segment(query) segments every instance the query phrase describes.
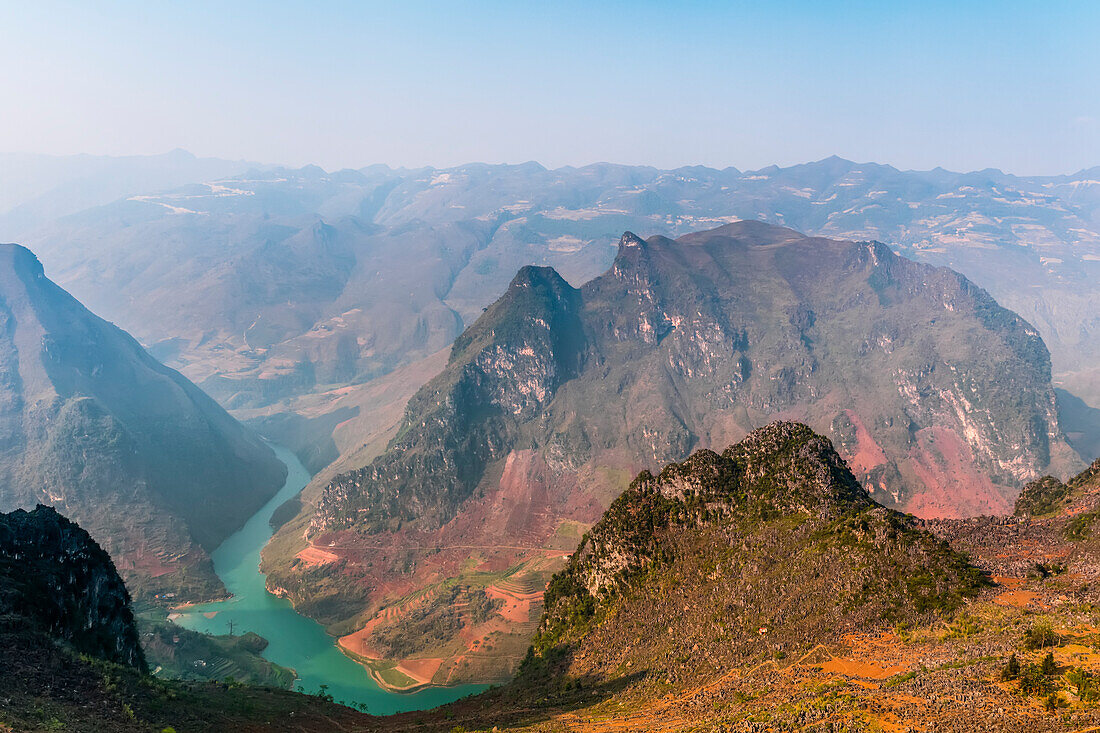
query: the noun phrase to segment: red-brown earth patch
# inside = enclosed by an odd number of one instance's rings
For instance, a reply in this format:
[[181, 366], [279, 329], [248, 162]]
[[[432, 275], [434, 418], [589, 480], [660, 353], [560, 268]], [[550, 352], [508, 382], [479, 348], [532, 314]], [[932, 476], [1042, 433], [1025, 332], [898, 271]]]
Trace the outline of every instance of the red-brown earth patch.
[[854, 410], [845, 409], [844, 413], [848, 418], [855, 429], [856, 437], [856, 447], [854, 451], [844, 457], [855, 475], [865, 475], [875, 468], [888, 462], [886, 455], [882, 449], [870, 434], [861, 418]]
[[[298, 554], [304, 562], [322, 558], [345, 561], [340, 571], [371, 590], [366, 607], [374, 612], [363, 628], [340, 639], [341, 646], [358, 655], [374, 659], [382, 658], [369, 642], [374, 628], [389, 620], [385, 613], [403, 613], [409, 595], [466, 573], [509, 572], [508, 580], [491, 582], [488, 595], [505, 603], [488, 622], [465, 628], [455, 640], [454, 657], [444, 658], [441, 675], [451, 678], [459, 664], [469, 664], [471, 669], [492, 656], [502, 671], [511, 671], [523, 656], [539, 612], [546, 578], [564, 565], [581, 532], [601, 516], [612, 483], [619, 491], [624, 478], [638, 468], [612, 454], [599, 467], [572, 472], [552, 469], [537, 450], [514, 451], [488, 472], [483, 495], [468, 502], [460, 515], [435, 532], [422, 532], [412, 526], [364, 537], [352, 531], [330, 532], [313, 538], [312, 549]], [[509, 581], [518, 578], [538, 578], [534, 585], [514, 586]], [[558, 535], [564, 524], [568, 532]]]
[[929, 427], [916, 432], [916, 442], [909, 454], [910, 464], [925, 487], [924, 491], [913, 495], [905, 505], [905, 511], [923, 518], [955, 518], [984, 515], [996, 516], [1011, 513], [1012, 506], [1008, 499], [995, 488], [987, 475], [977, 469], [972, 451], [953, 429], [942, 427]]
[[306, 565], [311, 566], [321, 565], [333, 562], [339, 559], [339, 555], [331, 551], [311, 545], [297, 553], [296, 557], [302, 560]]

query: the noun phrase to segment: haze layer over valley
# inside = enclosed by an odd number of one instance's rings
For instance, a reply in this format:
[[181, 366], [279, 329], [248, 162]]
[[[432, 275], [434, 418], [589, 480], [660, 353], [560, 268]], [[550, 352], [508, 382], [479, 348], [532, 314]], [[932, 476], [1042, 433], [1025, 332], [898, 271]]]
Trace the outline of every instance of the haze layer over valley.
[[[497, 296], [523, 264], [551, 265], [576, 287], [610, 266], [621, 231], [675, 236], [737, 219], [762, 220], [829, 237], [878, 240], [915, 259], [954, 267], [1035, 326], [1050, 349], [1057, 383], [1087, 404], [1100, 405], [1095, 369], [1100, 271], [1100, 173], [1094, 170], [1058, 177], [1018, 177], [991, 170], [962, 174], [939, 170], [915, 172], [833, 158], [805, 165], [746, 172], [691, 167], [671, 171], [605, 164], [549, 171], [536, 164], [404, 170], [381, 167], [327, 173], [319, 168], [254, 170], [236, 178], [201, 182], [167, 192], [137, 191], [119, 202], [39, 224], [26, 238], [66, 288], [129, 331], [244, 419], [261, 419], [264, 429], [292, 444], [314, 471], [343, 454], [345, 468], [364, 463], [363, 450], [394, 431], [401, 403], [440, 366], [421, 361], [443, 349]], [[385, 390], [398, 404], [380, 407], [360, 390], [343, 391], [418, 362]], [[26, 231], [0, 216], [0, 231]], [[1072, 440], [1087, 440], [1081, 430], [1070, 430]]]
[[28, 249], [7, 243], [0, 248], [0, 511], [46, 504], [79, 521], [108, 550], [133, 591], [146, 599], [161, 595], [181, 601], [217, 597], [224, 592], [207, 555], [257, 510], [280, 487], [287, 471], [268, 446], [181, 375], [157, 362], [129, 335], [97, 317], [46, 277], [41, 264]]

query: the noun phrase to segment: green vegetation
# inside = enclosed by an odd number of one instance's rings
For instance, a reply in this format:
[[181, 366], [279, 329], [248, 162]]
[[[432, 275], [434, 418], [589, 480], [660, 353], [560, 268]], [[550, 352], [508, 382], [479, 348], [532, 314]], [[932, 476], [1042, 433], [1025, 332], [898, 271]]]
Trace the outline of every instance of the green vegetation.
[[1100, 702], [1100, 682], [1095, 675], [1080, 668], [1073, 668], [1068, 671], [1065, 676], [1068, 683], [1073, 689], [1076, 696], [1084, 702], [1092, 703]]
[[1054, 630], [1052, 624], [1048, 621], [1040, 621], [1029, 628], [1025, 634], [1024, 643], [1026, 648], [1033, 650], [1056, 646], [1061, 643], [1061, 639]]
[[398, 689], [407, 688], [415, 685], [416, 681], [396, 668], [396, 663], [392, 662], [378, 664], [372, 664], [371, 667], [386, 684]]
[[1019, 676], [1019, 692], [1026, 696], [1038, 697], [1054, 692], [1055, 687], [1054, 682], [1048, 675], [1044, 674], [1040, 666], [1036, 664], [1027, 664], [1021, 670]]
[[163, 620], [154, 609], [138, 615], [142, 643], [150, 666], [158, 676], [171, 679], [224, 681], [230, 679], [243, 683], [276, 688], [288, 689], [295, 678], [294, 671], [265, 659], [261, 654], [268, 644], [264, 638], [252, 632], [234, 636], [213, 636], [192, 631]]
[[275, 531], [293, 519], [300, 513], [302, 506], [300, 495], [295, 495], [277, 507], [273, 512], [269, 520], [270, 525]]
[[[802, 630], [852, 624], [855, 617], [870, 622], [948, 617], [985, 582], [979, 572], [943, 542], [912, 526], [911, 519], [872, 504], [827, 442], [800, 424], [777, 424], [755, 432], [721, 456], [701, 450], [681, 464], [669, 464], [658, 477], [643, 471], [583, 539], [566, 569], [552, 578], [545, 596], [546, 615], [522, 669], [521, 678], [543, 677], [567, 661], [574, 650], [615, 658], [617, 647], [640, 625], [658, 619], [658, 628], [669, 628], [659, 639], [643, 636], [630, 645], [633, 662], [644, 667], [672, 656], [677, 676], [733, 664], [738, 654], [753, 653], [761, 634], [766, 634], [772, 658], [784, 658], [802, 639], [771, 618], [768, 609], [781, 605], [789, 616], [801, 619]], [[981, 631], [978, 621], [963, 614], [952, 621], [947, 635], [964, 639]], [[853, 595], [836, 597], [836, 586], [852, 584], [853, 577], [860, 580]], [[706, 639], [703, 648], [679, 649], [680, 639]]]
[[1100, 514], [1096, 512], [1088, 512], [1073, 516], [1066, 525], [1064, 532], [1065, 538], [1074, 541], [1080, 541], [1086, 539], [1091, 536], [1092, 528], [1095, 521]]
[[1039, 516], [1051, 513], [1060, 508], [1070, 493], [1070, 488], [1055, 477], [1046, 476], [1038, 480], [1028, 483], [1023, 489], [1015, 504], [1015, 514]]
[[374, 634], [374, 641], [389, 657], [400, 658], [435, 647], [449, 640], [460, 631], [465, 622], [475, 624], [484, 622], [502, 605], [502, 601], [490, 599], [481, 587], [455, 584], [439, 588], [429, 601], [414, 604], [412, 609], [400, 615], [393, 623], [382, 626]]

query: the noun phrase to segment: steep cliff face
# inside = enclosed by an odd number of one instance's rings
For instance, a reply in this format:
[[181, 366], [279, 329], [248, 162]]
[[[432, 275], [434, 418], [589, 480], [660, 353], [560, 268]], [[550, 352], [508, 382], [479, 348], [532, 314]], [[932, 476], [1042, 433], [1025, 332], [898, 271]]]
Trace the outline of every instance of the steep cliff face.
[[[648, 464], [671, 460], [725, 435], [743, 434], [772, 415], [799, 414], [836, 436], [863, 483], [885, 502], [926, 514], [1001, 512], [1010, 508], [1015, 487], [1050, 467], [1069, 469], [1075, 459], [1058, 426], [1047, 351], [1035, 330], [958, 274], [901, 259], [883, 245], [807, 238], [789, 230], [750, 221], [672, 241], [659, 236], [646, 241], [626, 233], [611, 271], [575, 292], [552, 271], [524, 268], [505, 296], [456, 342], [448, 369], [410, 402], [404, 432], [388, 454], [362, 472], [345, 475], [331, 484], [314, 525], [318, 530], [359, 521], [356, 512], [382, 501], [374, 486], [398, 494], [432, 484], [430, 494], [451, 509], [425, 511], [414, 501], [399, 513], [402, 521], [424, 516], [437, 525], [449, 519], [488, 465], [517, 444], [520, 432], [574, 467], [592, 458], [594, 447], [620, 445]], [[434, 468], [447, 475], [468, 470], [457, 493], [449, 477], [440, 492]], [[950, 483], [952, 469], [975, 479], [973, 487]], [[430, 447], [451, 452], [429, 459]]]
[[33, 254], [14, 244], [0, 247], [0, 509], [10, 509], [43, 503], [56, 507], [82, 524], [115, 558], [120, 570], [140, 593], [175, 593], [177, 597], [208, 597], [221, 591], [206, 555], [280, 487], [286, 469], [267, 446], [182, 376], [155, 361], [130, 336], [95, 316], [47, 278]]
[[[206, 731], [282, 730], [327, 731], [334, 727], [362, 729], [366, 716], [319, 698], [267, 687], [207, 682], [188, 682], [155, 678], [148, 673], [127, 589], [107, 553], [83, 529], [49, 507], [40, 505], [31, 511], [18, 510], [0, 516], [0, 729], [7, 731], [108, 731], [112, 733], [143, 733], [169, 730]], [[237, 637], [246, 644], [250, 636]]]
[[[307, 535], [324, 553], [267, 563], [276, 581], [305, 609], [329, 622], [348, 621], [355, 603], [320, 605], [305, 578], [339, 578], [337, 598], [355, 587], [375, 611], [415, 589], [426, 590], [444, 578], [467, 577], [473, 568], [537, 567], [526, 580], [541, 583], [554, 565], [546, 560], [596, 519], [633, 472], [683, 458], [698, 447], [729, 444], [775, 419], [796, 419], [833, 438], [859, 483], [878, 502], [928, 517], [1008, 513], [1021, 483], [1049, 471], [1063, 474], [1081, 465], [1058, 426], [1048, 353], [1035, 330], [954, 271], [909, 262], [878, 243], [833, 241], [755, 222], [741, 222], [678, 239], [623, 237], [613, 267], [575, 292], [550, 273], [538, 271], [543, 287], [527, 286], [536, 270], [524, 270], [507, 293], [457, 342], [448, 368], [409, 403], [402, 431], [386, 453], [368, 467], [336, 478], [325, 489]], [[300, 522], [283, 531], [283, 539], [306, 528]]]
[[51, 508], [40, 505], [31, 512], [20, 510], [0, 515], [0, 610], [5, 624], [34, 629], [71, 644], [77, 651], [144, 670], [145, 660], [139, 642], [128, 591], [106, 552], [84, 531]]
[[586, 345], [584, 327], [580, 318], [580, 294], [551, 269], [526, 266], [517, 274], [504, 296], [470, 329], [455, 342], [446, 370], [422, 389], [409, 403], [405, 425], [384, 456], [361, 470], [338, 476], [325, 491], [312, 525], [317, 529], [354, 522], [370, 531], [399, 527], [402, 523], [416, 520], [434, 530], [453, 518], [458, 507], [473, 493], [490, 462], [504, 458], [516, 442], [523, 424], [537, 418], [553, 398], [561, 384], [577, 376], [583, 365]]

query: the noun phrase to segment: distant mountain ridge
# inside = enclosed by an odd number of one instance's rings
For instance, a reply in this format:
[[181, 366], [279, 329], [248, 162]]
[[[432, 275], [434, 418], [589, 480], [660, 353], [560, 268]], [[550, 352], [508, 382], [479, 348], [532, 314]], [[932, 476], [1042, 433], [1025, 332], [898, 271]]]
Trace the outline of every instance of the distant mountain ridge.
[[184, 150], [177, 149], [161, 155], [109, 156], [84, 155], [56, 156], [0, 152], [0, 241], [18, 238], [34, 228], [61, 217], [92, 207], [108, 204], [126, 195], [155, 193], [198, 181], [239, 175], [259, 165], [252, 163], [197, 157]]
[[[446, 369], [410, 399], [402, 426], [386, 451], [364, 468], [340, 474], [326, 485], [315, 505], [281, 530], [264, 558], [271, 585], [344, 634], [373, 614], [381, 628], [393, 617], [387, 606], [415, 590], [428, 593], [443, 577], [475, 582], [468, 563], [487, 572], [510, 567], [508, 583], [531, 586], [545, 578], [555, 553], [601, 514], [627, 474], [683, 458], [700, 446], [727, 445], [774, 419], [797, 419], [832, 437], [862, 483], [879, 502], [931, 517], [1007, 513], [1019, 484], [1049, 470], [1065, 474], [1083, 465], [1059, 429], [1047, 351], [1035, 330], [957, 273], [908, 261], [877, 242], [835, 242], [756, 222], [740, 222], [673, 240], [624, 234], [610, 271], [576, 290], [551, 268], [524, 267], [504, 294], [455, 343]], [[348, 644], [369, 643], [353, 633]]]
[[224, 592], [206, 555], [279, 489], [287, 471], [268, 446], [182, 376], [154, 360], [127, 334], [97, 317], [46, 277], [40, 263], [28, 249], [12, 244], [0, 245], [0, 510], [48, 503], [79, 521], [113, 556], [118, 567], [139, 592], [171, 593], [180, 599], [210, 597]]
[[[75, 295], [154, 346], [156, 352], [231, 407], [259, 407], [309, 392], [372, 378], [446, 347], [524, 264], [552, 265], [574, 286], [596, 276], [612, 263], [615, 242], [624, 230], [675, 237], [737, 219], [760, 220], [827, 237], [879, 240], [914, 258], [959, 270], [1037, 327], [1054, 355], [1054, 368], [1074, 393], [1100, 405], [1100, 378], [1093, 374], [1100, 292], [1100, 175], [1089, 169], [1070, 176], [1021, 177], [990, 170], [976, 172], [912, 171], [833, 158], [814, 163], [746, 172], [697, 166], [670, 170], [605, 164], [549, 170], [535, 164], [404, 170], [382, 166], [328, 173], [316, 167], [262, 171], [123, 201], [56, 222], [27, 239]], [[318, 262], [298, 272], [302, 260]]]

